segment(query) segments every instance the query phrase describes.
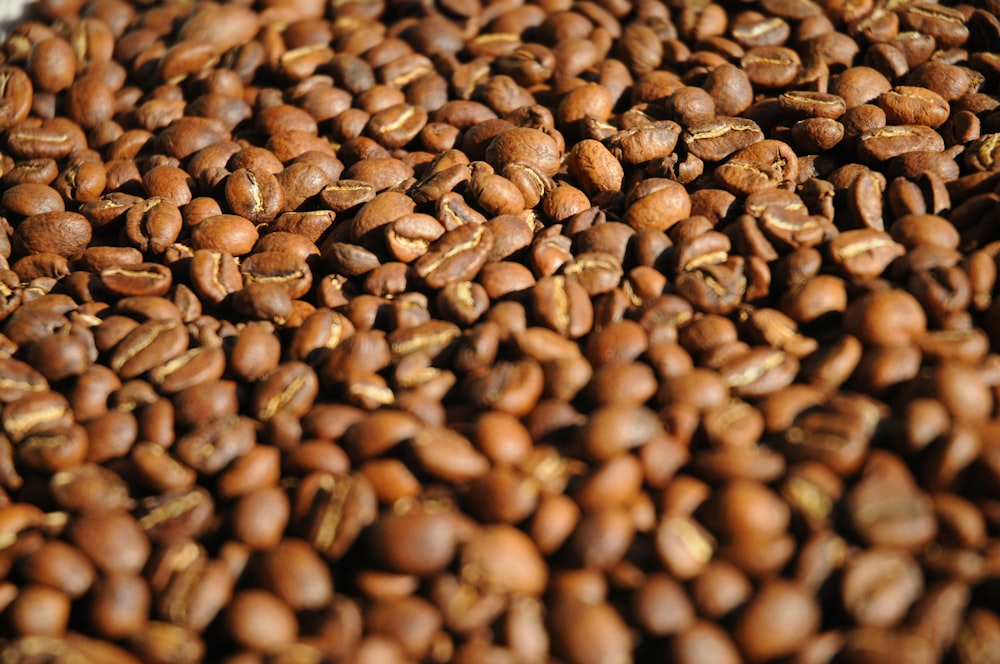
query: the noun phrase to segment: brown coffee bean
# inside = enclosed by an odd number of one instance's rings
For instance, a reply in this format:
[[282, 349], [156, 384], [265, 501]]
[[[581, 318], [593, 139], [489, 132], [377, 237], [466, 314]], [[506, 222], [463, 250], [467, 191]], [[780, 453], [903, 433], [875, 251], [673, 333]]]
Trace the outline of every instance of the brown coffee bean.
[[512, 362], [499, 362], [490, 368], [471, 373], [466, 380], [465, 388], [472, 402], [483, 408], [491, 408], [520, 416], [530, 412], [542, 394], [544, 387], [544, 371], [537, 361], [526, 358]]
[[69, 258], [77, 255], [84, 250], [91, 240], [92, 232], [90, 222], [82, 215], [71, 212], [46, 212], [29, 217], [19, 224], [11, 238], [14, 248], [23, 254], [51, 253]]
[[34, 184], [49, 185], [58, 177], [59, 167], [55, 160], [48, 158], [22, 160], [3, 174], [4, 183], [14, 186], [21, 184]]
[[327, 565], [319, 556], [314, 548], [302, 539], [284, 539], [275, 549], [266, 553], [260, 563], [260, 576], [266, 587], [287, 603], [295, 611], [319, 608], [327, 605], [332, 597], [333, 591], [333, 582]]
[[124, 378], [133, 378], [178, 356], [188, 349], [188, 334], [178, 321], [151, 320], [140, 325], [130, 332], [115, 346], [110, 359], [110, 366]]
[[702, 160], [709, 162], [721, 161], [731, 154], [762, 140], [764, 136], [757, 123], [746, 119], [730, 117], [717, 117], [709, 122], [689, 127], [682, 137], [685, 144], [690, 152]]
[[726, 116], [735, 116], [746, 110], [753, 102], [753, 93], [752, 86], [745, 72], [740, 68], [728, 62], [724, 62], [713, 68], [702, 86], [712, 97], [715, 104], [717, 115]]
[[896, 242], [885, 232], [873, 229], [847, 231], [839, 235], [830, 242], [829, 249], [832, 261], [848, 276], [859, 278], [875, 278], [882, 274], [891, 261], [905, 253], [904, 247]]
[[[212, 384], [203, 384], [189, 388], [175, 396], [179, 421], [183, 425], [189, 409], [191, 419], [201, 424], [190, 433], [180, 438], [174, 448], [179, 459], [202, 474], [212, 475], [218, 472], [232, 461], [250, 450], [254, 442], [253, 424], [249, 419], [237, 417], [234, 412], [229, 412], [232, 406], [226, 403], [228, 392], [234, 399], [236, 395], [228, 390], [205, 389]], [[235, 386], [230, 383], [230, 389], [235, 390]], [[221, 387], [225, 383], [215, 383]], [[212, 405], [206, 407], [204, 401]]]
[[570, 598], [557, 601], [548, 619], [549, 627], [553, 642], [553, 649], [568, 662], [575, 664], [586, 664], [604, 661], [626, 660], [631, 657], [632, 643], [624, 621], [611, 605], [604, 602], [586, 603]]
[[876, 102], [886, 113], [886, 120], [888, 124], [897, 125], [924, 125], [934, 128], [938, 127], [948, 119], [950, 112], [950, 107], [947, 101], [935, 92], [924, 88], [909, 86], [899, 86], [879, 96]]
[[245, 286], [255, 283], [272, 283], [280, 285], [286, 288], [293, 299], [299, 298], [305, 295], [312, 285], [312, 274], [307, 262], [287, 253], [270, 251], [257, 251], [240, 263]]
[[872, 549], [853, 556], [845, 563], [841, 585], [841, 593], [845, 608], [857, 623], [864, 626], [889, 627], [897, 625], [903, 618], [913, 602], [924, 592], [923, 576], [916, 561], [906, 553], [882, 549]]
[[121, 265], [108, 267], [100, 271], [101, 284], [111, 293], [121, 296], [162, 296], [168, 292], [172, 284], [172, 275], [166, 267], [155, 263], [139, 263], [132, 265]]
[[139, 522], [152, 540], [160, 542], [178, 538], [198, 537], [207, 529], [215, 508], [214, 501], [207, 490], [197, 487], [192, 490], [148, 498], [142, 502], [143, 514]]
[[559, 275], [541, 278], [532, 289], [533, 313], [546, 326], [570, 338], [578, 338], [590, 330], [593, 324], [593, 308], [588, 294], [581, 284], [574, 278]]
[[225, 191], [226, 201], [234, 214], [244, 217], [256, 223], [271, 221], [283, 210], [285, 201], [283, 190], [274, 175], [264, 170], [238, 169], [226, 178]]
[[916, 488], [914, 480], [896, 456], [885, 454], [872, 454], [864, 465], [861, 480], [846, 496], [847, 505], [855, 527], [870, 544], [883, 544], [910, 549], [921, 546], [935, 535], [936, 528], [931, 500]]
[[742, 660], [736, 646], [724, 630], [716, 624], [705, 621], [698, 621], [690, 629], [675, 636], [671, 643], [671, 652], [675, 661], [681, 664], [692, 664], [701, 660], [704, 656], [722, 664], [734, 664]]
[[685, 270], [678, 275], [676, 282], [677, 291], [700, 310], [706, 313], [724, 314], [733, 310], [743, 298], [747, 287], [747, 280], [744, 270], [744, 261], [738, 257], [733, 257], [723, 263], [702, 265], [693, 270]]
[[90, 620], [95, 630], [99, 635], [112, 639], [125, 638], [136, 633], [147, 622], [151, 600], [149, 585], [138, 575], [114, 573], [97, 581], [90, 597]]
[[258, 232], [251, 221], [239, 216], [222, 214], [207, 218], [194, 227], [191, 232], [191, 246], [195, 251], [204, 249], [228, 253], [234, 256], [250, 253], [258, 239]]
[[149, 557], [151, 548], [149, 540], [138, 521], [128, 513], [120, 511], [101, 515], [81, 515], [71, 521], [68, 531], [69, 538], [103, 573], [138, 573], [146, 563]]
[[846, 109], [846, 105], [843, 98], [833, 94], [804, 90], [781, 93], [778, 98], [779, 108], [784, 112], [799, 117], [836, 119], [843, 115]]
[[267, 321], [280, 326], [288, 322], [294, 314], [294, 305], [288, 289], [281, 283], [260, 281], [250, 283], [230, 296], [229, 303], [234, 311], [252, 320]]
[[261, 551], [273, 550], [280, 541], [290, 521], [291, 507], [288, 495], [282, 488], [275, 486], [265, 486], [249, 492], [239, 498], [232, 509], [231, 526], [233, 536], [251, 549]]
[[[750, 661], [762, 661], [797, 652], [808, 637], [812, 635], [820, 625], [821, 613], [818, 601], [809, 588], [796, 583], [779, 579], [767, 582], [759, 589], [750, 602], [740, 613], [736, 621], [733, 636], [740, 649]], [[780, 638], [760, 639], [763, 633], [769, 633]]]
[[[845, 328], [864, 343], [884, 345], [907, 344], [924, 333], [926, 329], [926, 315], [917, 300], [906, 291], [891, 289], [871, 293], [858, 299], [847, 308], [844, 320]], [[886, 322], [892, 320], [894, 324], [890, 325]]]
[[[615, 158], [624, 163], [634, 165], [648, 162], [658, 158], [665, 157], [672, 153], [680, 136], [681, 128], [678, 124], [670, 121], [660, 121], [647, 126], [640, 126], [620, 131], [612, 135], [607, 142], [609, 150]], [[711, 119], [714, 114], [703, 110], [700, 114], [691, 109], [695, 102], [677, 97], [683, 93], [679, 91], [673, 96], [675, 113], [684, 113], [685, 125], [699, 124]], [[698, 102], [705, 106], [712, 104], [711, 98], [706, 95], [704, 99], [699, 97]], [[682, 88], [682, 90], [691, 90], [705, 94], [697, 88]]]
[[799, 73], [801, 66], [801, 61], [797, 53], [789, 48], [777, 46], [757, 46], [749, 49], [741, 60], [741, 66], [751, 83], [760, 87], [781, 88], [793, 82]]
[[586, 139], [574, 145], [567, 155], [567, 162], [570, 172], [583, 189], [593, 199], [596, 204], [601, 205], [611, 201], [621, 188], [624, 172], [620, 163], [606, 147], [597, 141]]
[[294, 507], [295, 524], [309, 542], [326, 558], [336, 560], [343, 556], [354, 542], [363, 528], [375, 520], [377, 507], [373, 490], [368, 482], [361, 476], [338, 475], [325, 472], [318, 472], [310, 475], [300, 484]]
[[[423, 576], [443, 570], [454, 557], [457, 546], [454, 517], [447, 512], [430, 512], [424, 505], [415, 504], [407, 511], [400, 513], [383, 513], [371, 527], [368, 549], [373, 557], [392, 571]], [[399, 543], [407, 543], [407, 548], [399, 548]]]
[[60, 540], [48, 540], [23, 561], [23, 569], [25, 576], [30, 582], [49, 586], [64, 593], [70, 598], [77, 599], [87, 592], [95, 580], [94, 566], [80, 550]]
[[72, 412], [65, 397], [55, 392], [47, 391], [35, 391], [3, 406], [3, 429], [12, 442], [19, 443], [30, 435], [49, 433], [65, 429], [73, 425]]
[[0, 202], [5, 209], [12, 213], [29, 217], [36, 214], [65, 211], [65, 204], [58, 191], [46, 184], [28, 182], [15, 185], [5, 191]]
[[306, 161], [295, 161], [280, 172], [274, 175], [283, 197], [281, 211], [291, 211], [299, 209], [308, 200], [320, 193], [329, 183], [328, 177], [323, 169], [318, 165], [311, 164]]
[[692, 211], [690, 198], [683, 186], [671, 180], [659, 178], [653, 178], [644, 181], [629, 191], [626, 197], [626, 212], [623, 220], [637, 230], [653, 229], [658, 230], [667, 230], [680, 221], [688, 217]]
[[415, 272], [431, 287], [439, 289], [455, 281], [470, 281], [483, 265], [494, 241], [493, 235], [485, 226], [462, 225], [447, 232], [429, 246], [427, 252], [414, 263]]
[[480, 172], [482, 173], [473, 173], [468, 185], [468, 191], [473, 197], [478, 207], [491, 216], [511, 214], [516, 214], [524, 210], [525, 206], [524, 198], [519, 188], [511, 181], [497, 174]]
[[136, 469], [137, 475], [145, 482], [151, 486], [164, 491], [183, 491], [193, 487], [197, 479], [197, 475], [194, 470], [181, 463], [171, 456], [158, 444], [151, 442], [139, 442], [131, 449], [130, 458]]
[[738, 568], [731, 563], [721, 560], [714, 560], [697, 576], [691, 582], [691, 597], [697, 610], [708, 618], [718, 619], [728, 614], [741, 605], [745, 604], [752, 594], [752, 587], [749, 578]]
[[940, 135], [928, 126], [914, 124], [910, 125], [889, 125], [863, 133], [859, 138], [858, 154], [867, 161], [874, 162], [884, 161], [908, 152], [916, 150], [941, 151], [945, 148], [943, 140]]
[[513, 127], [498, 135], [491, 141], [486, 151], [486, 161], [496, 169], [500, 170], [508, 163], [525, 163], [538, 168], [540, 172], [550, 177], [554, 176], [558, 170], [561, 155], [558, 144], [547, 134], [539, 130], [526, 127]]
[[381, 144], [388, 148], [400, 148], [406, 145], [419, 134], [428, 121], [428, 113], [423, 107], [402, 103], [389, 106], [373, 114], [366, 127], [366, 132]]
[[70, 598], [59, 590], [43, 585], [32, 584], [21, 588], [17, 595], [7, 608], [7, 613], [12, 631], [16, 634], [24, 636], [46, 636], [61, 637], [65, 634], [70, 614]]
[[176, 241], [182, 229], [183, 224], [180, 210], [173, 203], [161, 198], [155, 197], [131, 207], [126, 214], [126, 235], [131, 243], [142, 251], [149, 251], [157, 254], [162, 253]]
[[225, 619], [228, 633], [239, 645], [263, 652], [273, 652], [295, 641], [298, 636], [299, 624], [294, 612], [281, 599], [267, 591], [255, 589], [248, 589], [237, 592], [227, 609]]
[[7, 137], [8, 148], [17, 156], [31, 159], [38, 158], [62, 159], [77, 149], [85, 149], [86, 139], [80, 126], [66, 118], [55, 118], [50, 120], [25, 119], [10, 126]]
[[168, 155], [177, 159], [183, 159], [192, 155], [200, 150], [221, 140], [228, 140], [228, 133], [218, 120], [186, 116], [175, 121], [159, 134], [159, 142]]
[[239, 266], [232, 255], [228, 253], [202, 249], [194, 252], [190, 266], [190, 282], [193, 291], [203, 299], [213, 304], [217, 304], [223, 301], [229, 294], [237, 291], [243, 287], [243, 279], [239, 270]]
[[720, 186], [733, 193], [746, 195], [763, 190], [781, 186], [783, 182], [796, 181], [798, 174], [798, 160], [791, 148], [781, 141], [764, 140], [737, 151], [724, 163], [715, 169], [715, 177]]
[[471, 540], [462, 546], [459, 556], [461, 562], [463, 579], [470, 584], [499, 593], [538, 595], [545, 589], [548, 577], [548, 571], [534, 543], [526, 534], [510, 525], [499, 524], [484, 527], [474, 534]]
[[966, 23], [967, 17], [955, 9], [948, 7], [940, 7], [920, 3], [900, 13], [900, 19], [904, 26], [910, 30], [929, 35], [935, 39], [938, 43], [949, 46], [957, 46], [963, 44], [969, 36], [969, 30]]
[[199, 636], [191, 630], [171, 623], [158, 621], [150, 621], [128, 639], [129, 648], [145, 661], [158, 664], [164, 664], [170, 661], [191, 664], [203, 660], [205, 653], [205, 645]]
[[837, 95], [843, 98], [848, 109], [858, 106], [875, 99], [881, 94], [891, 89], [891, 85], [885, 77], [873, 68], [861, 66], [859, 67], [850, 67], [839, 76], [833, 79], [829, 92]]

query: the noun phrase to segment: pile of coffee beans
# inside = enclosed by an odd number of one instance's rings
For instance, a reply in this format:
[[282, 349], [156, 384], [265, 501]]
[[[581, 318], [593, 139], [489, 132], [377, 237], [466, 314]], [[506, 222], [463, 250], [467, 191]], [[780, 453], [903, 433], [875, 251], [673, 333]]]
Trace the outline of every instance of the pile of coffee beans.
[[485, 0], [39, 0], [0, 46], [0, 662], [110, 664], [579, 664], [780, 662], [786, 664], [996, 664], [1000, 649], [1000, 0]]

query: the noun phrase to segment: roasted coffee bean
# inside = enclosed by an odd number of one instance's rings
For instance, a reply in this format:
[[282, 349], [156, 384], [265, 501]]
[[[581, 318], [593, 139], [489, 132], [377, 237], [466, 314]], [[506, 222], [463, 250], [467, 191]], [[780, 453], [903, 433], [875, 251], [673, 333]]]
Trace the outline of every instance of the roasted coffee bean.
[[764, 139], [763, 133], [758, 125], [751, 120], [731, 117], [717, 117], [709, 122], [690, 127], [682, 137], [687, 148], [694, 155], [707, 162], [719, 162], [729, 155]]
[[265, 651], [274, 651], [295, 641], [298, 635], [299, 628], [298, 621], [293, 611], [278, 597], [264, 590], [250, 589], [241, 591], [234, 596], [226, 612], [226, 625], [229, 635], [242, 646]]
[[[741, 651], [752, 661], [761, 661], [780, 656], [784, 653], [794, 653], [798, 651], [806, 639], [814, 633], [819, 626], [821, 614], [817, 599], [809, 589], [801, 585], [783, 580], [773, 580], [762, 585], [748, 605], [742, 610], [737, 618], [733, 636]], [[764, 629], [772, 624], [776, 627], [781, 624], [780, 639], [759, 639]]]
[[69, 258], [74, 257], [84, 250], [92, 239], [92, 229], [89, 221], [81, 214], [70, 212], [55, 211], [36, 214], [26, 219], [18, 225], [11, 239], [13, 247], [23, 255], [42, 253], [50, 253]]
[[149, 586], [143, 578], [137, 575], [115, 573], [99, 580], [91, 594], [89, 602], [90, 619], [96, 632], [103, 637], [113, 640], [133, 635], [146, 623], [151, 601]]
[[[912, 295], [902, 290], [883, 290], [871, 293], [852, 302], [845, 314], [845, 328], [863, 342], [881, 345], [907, 344], [924, 333], [926, 329], [926, 315], [919, 303]], [[893, 321], [891, 327], [886, 321]]]
[[798, 75], [801, 68], [801, 60], [796, 52], [785, 47], [758, 46], [748, 50], [741, 60], [741, 65], [751, 83], [767, 88], [781, 88], [793, 82]]
[[102, 515], [84, 515], [74, 518], [69, 525], [68, 535], [70, 540], [91, 560], [98, 569], [106, 573], [138, 573], [148, 560], [151, 548], [150, 543], [137, 519], [122, 510]]
[[110, 366], [124, 378], [134, 378], [182, 354], [188, 347], [188, 334], [178, 321], [151, 320], [138, 326], [124, 337], [114, 348], [110, 360]]
[[274, 175], [264, 170], [238, 169], [227, 177], [225, 187], [226, 202], [234, 213], [256, 222], [265, 222], [273, 220], [283, 208], [285, 201], [282, 189]]
[[626, 210], [624, 221], [637, 230], [667, 230], [675, 224], [690, 215], [691, 211], [690, 197], [684, 188], [676, 182], [668, 179], [655, 178], [643, 181], [628, 192], [626, 198]]
[[887, 550], [871, 549], [849, 559], [845, 564], [841, 585], [844, 606], [858, 624], [866, 626], [889, 627], [897, 625], [903, 618], [913, 602], [922, 594], [924, 587], [922, 574], [915, 560], [906, 553]]
[[60, 540], [49, 540], [44, 543], [24, 560], [24, 573], [30, 582], [48, 585], [64, 593], [71, 598], [79, 598], [91, 587], [95, 579], [95, 571], [93, 565], [80, 550]]
[[456, 281], [467, 281], [474, 277], [485, 262], [494, 241], [493, 233], [484, 226], [463, 225], [447, 232], [429, 246], [427, 252], [414, 263], [415, 272], [431, 287], [439, 289]]
[[715, 170], [715, 178], [721, 187], [735, 194], [747, 195], [755, 192], [780, 186], [785, 182], [795, 182], [798, 175], [798, 160], [791, 148], [786, 144], [779, 141], [763, 140], [736, 152]]
[[599, 205], [609, 201], [620, 191], [624, 172], [620, 163], [607, 148], [597, 141], [588, 139], [576, 144], [566, 157], [570, 171], [588, 195]]
[[915, 124], [913, 125], [888, 125], [862, 134], [859, 138], [859, 156], [867, 160], [875, 162], [884, 161], [915, 150], [940, 151], [944, 149], [943, 140], [939, 134], [929, 127], [924, 125]]

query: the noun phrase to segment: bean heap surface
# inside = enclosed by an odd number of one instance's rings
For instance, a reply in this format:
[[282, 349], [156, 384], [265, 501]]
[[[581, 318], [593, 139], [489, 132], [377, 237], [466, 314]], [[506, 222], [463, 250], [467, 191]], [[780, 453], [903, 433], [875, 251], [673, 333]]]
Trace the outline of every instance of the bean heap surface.
[[0, 662], [111, 664], [579, 664], [780, 662], [786, 664], [994, 664], [1000, 660], [1000, 286], [1000, 1], [682, 0], [39, 0], [0, 44]]

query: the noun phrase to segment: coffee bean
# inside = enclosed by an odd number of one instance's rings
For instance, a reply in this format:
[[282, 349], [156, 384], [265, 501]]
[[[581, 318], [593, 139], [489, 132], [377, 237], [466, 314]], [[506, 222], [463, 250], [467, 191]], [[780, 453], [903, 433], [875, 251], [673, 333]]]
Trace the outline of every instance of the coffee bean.
[[549, 616], [550, 631], [553, 638], [553, 649], [569, 661], [579, 663], [605, 661], [630, 657], [632, 645], [623, 618], [606, 602], [586, 603], [571, 599], [566, 599], [556, 604], [554, 613]]
[[933, 509], [928, 498], [917, 489], [908, 471], [900, 466], [899, 458], [886, 454], [870, 455], [863, 469], [862, 479], [848, 495], [846, 499], [856, 528], [873, 544], [888, 544], [905, 548], [915, 547], [933, 537], [936, 527], [932, 516]]
[[[286, 539], [275, 549], [267, 553], [261, 562], [260, 576], [268, 587], [294, 610], [310, 609], [325, 606], [333, 595], [333, 582], [328, 568], [312, 547], [303, 540], [293, 539]], [[288, 571], [293, 571], [293, 576], [289, 576]]]
[[781, 88], [793, 82], [798, 74], [801, 67], [801, 62], [797, 53], [790, 49], [783, 47], [757, 46], [748, 50], [741, 60], [741, 65], [751, 83], [762, 87]]
[[200, 661], [205, 655], [205, 646], [201, 639], [191, 630], [166, 622], [150, 621], [128, 639], [129, 647], [145, 661], [154, 662], [167, 662], [172, 658], [179, 662], [190, 663]]
[[227, 177], [225, 187], [226, 201], [233, 212], [254, 222], [272, 221], [283, 208], [285, 202], [284, 193], [274, 175], [262, 170], [238, 169]]
[[258, 233], [251, 221], [240, 216], [223, 214], [213, 216], [204, 220], [192, 229], [191, 235], [192, 249], [197, 250], [204, 249], [228, 253], [235, 256], [249, 253], [258, 239]]
[[494, 241], [493, 234], [483, 226], [475, 226], [466, 224], [447, 232], [427, 248], [429, 250], [414, 263], [415, 272], [432, 288], [442, 288], [448, 284], [457, 281], [467, 281], [474, 277], [484, 263]]
[[138, 521], [125, 511], [116, 511], [101, 515], [84, 515], [77, 517], [70, 523], [68, 532], [69, 538], [94, 564], [98, 569], [106, 573], [138, 573], [149, 559], [151, 546]]
[[[851, 304], [845, 314], [845, 328], [856, 336], [864, 343], [871, 343], [883, 345], [904, 344], [923, 334], [926, 329], [926, 315], [916, 299], [907, 292], [899, 290], [888, 290], [874, 292], [860, 298]], [[894, 324], [890, 327], [883, 322], [887, 320], [893, 320]], [[876, 320], [883, 321], [875, 325]]]
[[283, 646], [291, 644], [298, 636], [299, 626], [295, 615], [291, 609], [276, 596], [264, 590], [249, 589], [241, 591], [235, 595], [226, 612], [226, 624], [229, 635], [240, 644], [244, 646], [265, 651], [273, 651]]
[[92, 229], [89, 221], [81, 214], [70, 212], [55, 211], [32, 215], [19, 224], [12, 237], [12, 245], [23, 254], [46, 252], [69, 258], [75, 256], [83, 251], [92, 239]]
[[[809, 590], [803, 586], [783, 580], [776, 580], [766, 583], [759, 589], [750, 602], [739, 614], [734, 630], [734, 639], [742, 652], [752, 661], [763, 661], [790, 652], [797, 652], [805, 640], [818, 628], [821, 616], [817, 600]], [[782, 626], [779, 639], [759, 639], [770, 624]]]
[[718, 162], [735, 152], [762, 140], [764, 136], [756, 122], [736, 117], [718, 117], [708, 122], [690, 127], [682, 137], [688, 150], [702, 160], [710, 162]]
[[868, 161], [883, 161], [914, 150], [940, 151], [944, 149], [944, 145], [940, 135], [928, 126], [916, 125], [888, 125], [862, 134], [859, 138], [858, 154]]
[[750, 194], [755, 192], [780, 186], [783, 182], [796, 180], [798, 173], [798, 159], [788, 145], [779, 141], [763, 140], [736, 152], [715, 170], [715, 176], [720, 186], [736, 194]]
[[671, 180], [657, 178], [645, 180], [627, 193], [626, 200], [626, 210], [624, 221], [637, 230], [653, 229], [658, 230], [667, 230], [675, 224], [690, 215], [691, 209], [690, 197], [681, 185]]
[[833, 94], [805, 90], [781, 93], [778, 98], [779, 107], [785, 112], [797, 116], [804, 116], [808, 118], [820, 118], [835, 119], [843, 115], [846, 110], [846, 105], [843, 98]]
[[914, 601], [923, 591], [924, 582], [921, 572], [915, 560], [906, 553], [874, 549], [862, 553], [848, 560], [845, 565], [841, 588], [844, 605], [858, 624], [867, 626], [888, 627], [898, 624]]
[[[674, 150], [681, 132], [680, 126], [670, 121], [661, 121], [647, 126], [640, 126], [617, 132], [608, 139], [608, 147], [614, 157], [622, 162], [629, 164], [639, 164], [648, 162], [654, 159], [667, 156]], [[685, 118], [693, 113], [690, 109], [694, 102], [678, 98], [680, 91], [674, 95], [674, 111], [686, 113]], [[711, 113], [704, 113], [692, 117], [698, 121], [711, 119]], [[699, 99], [703, 105], [711, 103], [711, 97], [706, 100]], [[686, 124], [695, 124], [693, 121]], [[680, 111], [681, 106], [685, 111]]]
[[72, 598], [79, 598], [91, 587], [95, 579], [94, 567], [80, 550], [60, 540], [50, 540], [44, 543], [24, 561], [24, 573], [29, 581], [52, 587]]
[[676, 636], [671, 642], [671, 651], [675, 661], [686, 664], [695, 662], [706, 656], [711, 657], [713, 661], [727, 664], [740, 661], [740, 654], [732, 640], [722, 628], [712, 623], [705, 621], [698, 621], [689, 629]]
[[486, 161], [497, 170], [509, 163], [525, 163], [536, 167], [544, 174], [550, 177], [555, 175], [558, 170], [560, 155], [559, 146], [551, 137], [540, 130], [526, 127], [514, 127], [500, 134], [491, 141], [486, 151]]

